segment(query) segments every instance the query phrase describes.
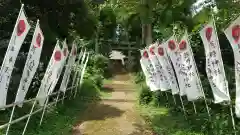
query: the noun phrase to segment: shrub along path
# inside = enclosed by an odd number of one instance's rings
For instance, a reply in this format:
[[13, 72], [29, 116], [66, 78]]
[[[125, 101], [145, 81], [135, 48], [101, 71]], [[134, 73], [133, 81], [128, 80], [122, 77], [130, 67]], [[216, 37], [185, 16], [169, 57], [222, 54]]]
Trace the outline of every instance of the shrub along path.
[[110, 92], [112, 96], [108, 98], [103, 99], [99, 104], [90, 105], [81, 118], [87, 119], [87, 121], [80, 119], [73, 129], [73, 135], [154, 135], [148, 127], [140, 116], [135, 107], [137, 99], [136, 93], [135, 92], [135, 88], [134, 84], [130, 78], [130, 75], [126, 73], [118, 73], [118, 75], [114, 76], [112, 80], [104, 84], [105, 89]]

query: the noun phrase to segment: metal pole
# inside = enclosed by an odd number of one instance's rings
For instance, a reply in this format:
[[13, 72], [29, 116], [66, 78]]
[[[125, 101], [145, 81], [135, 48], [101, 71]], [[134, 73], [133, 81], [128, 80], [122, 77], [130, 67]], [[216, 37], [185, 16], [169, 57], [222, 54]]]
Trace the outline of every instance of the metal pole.
[[37, 102], [37, 99], [35, 99], [34, 104], [32, 106], [29, 117], [28, 118], [23, 131], [22, 134], [23, 135], [25, 134], [26, 130], [27, 127], [32, 114], [35, 106]]
[[[64, 92], [63, 95], [63, 99], [65, 98], [65, 93], [67, 92]], [[63, 101], [62, 99], [62, 104], [64, 104], [64, 100]]]
[[39, 125], [41, 126], [43, 119], [43, 118], [45, 114], [46, 108], [49, 100], [49, 96], [48, 95], [43, 109], [43, 110], [41, 118]]
[[58, 91], [58, 96], [57, 94], [56, 102], [55, 106], [57, 106], [58, 101], [61, 91]]
[[196, 106], [194, 101], [192, 101], [193, 106], [195, 114], [197, 114]]
[[[197, 67], [195, 59], [193, 58], [192, 57], [195, 67], [195, 71], [196, 71], [199, 82], [198, 82], [200, 86], [201, 92], [202, 92], [205, 104], [209, 118], [210, 120], [211, 118], [211, 117], [208, 105], [206, 99], [205, 93], [203, 89], [201, 81]], [[189, 49], [192, 56], [193, 57], [193, 53], [191, 48]], [[189, 40], [188, 43], [190, 43]]]
[[177, 106], [176, 100], [174, 95], [172, 94], [175, 106], [176, 104]]
[[230, 102], [229, 106], [231, 115], [233, 128], [235, 135], [237, 135], [235, 122], [233, 114], [231, 102]]
[[168, 97], [167, 92], [164, 92], [166, 96], [168, 102]]
[[11, 113], [10, 119], [8, 123], [7, 131], [6, 131], [5, 135], [8, 135], [10, 128], [13, 117], [16, 105], [14, 105]]
[[[14, 105], [12, 110], [9, 122], [7, 130], [5, 134], [8, 135], [8, 134], [11, 124], [10, 124], [12, 120], [14, 113], [16, 105]], [[21, 14], [22, 14], [22, 13], [24, 9], [23, 10], [24, 6], [24, 3], [23, 5], [21, 1], [20, 0], [21, 6], [21, 7], [18, 15], [16, 24], [15, 25], [14, 29], [16, 29], [17, 24]], [[13, 36], [13, 32], [11, 37], [12, 39]], [[5, 60], [6, 59], [4, 59], [3, 64]]]
[[180, 94], [179, 95], [180, 99], [183, 110], [186, 121], [187, 119], [187, 117], [186, 112], [182, 98]]

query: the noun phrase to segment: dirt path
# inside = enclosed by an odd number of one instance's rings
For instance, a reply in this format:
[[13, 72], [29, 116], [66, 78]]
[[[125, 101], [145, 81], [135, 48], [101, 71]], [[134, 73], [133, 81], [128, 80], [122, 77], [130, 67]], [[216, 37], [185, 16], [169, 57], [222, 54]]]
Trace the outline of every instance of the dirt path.
[[153, 135], [137, 112], [135, 106], [136, 101], [136, 97], [135, 93], [134, 86], [128, 74], [122, 74], [115, 76], [110, 83], [104, 85], [111, 91], [112, 95], [109, 99], [103, 99], [102, 102], [89, 108], [86, 112], [83, 117], [85, 120], [75, 127], [73, 135]]

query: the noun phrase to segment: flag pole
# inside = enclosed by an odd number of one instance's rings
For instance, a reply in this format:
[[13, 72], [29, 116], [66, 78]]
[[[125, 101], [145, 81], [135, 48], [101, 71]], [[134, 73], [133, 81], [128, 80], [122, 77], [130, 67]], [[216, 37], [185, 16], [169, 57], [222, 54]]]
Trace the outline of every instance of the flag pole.
[[193, 106], [195, 114], [197, 114], [196, 106], [194, 101], [192, 101]]
[[[78, 80], [77, 80], [77, 87], [75, 89], [74, 99], [76, 96], [77, 95], [77, 91], [78, 91], [77, 89], [78, 89], [79, 83], [80, 83], [81, 86], [82, 81], [84, 76], [84, 72], [85, 72], [84, 70], [85, 70], [86, 66], [88, 62], [88, 59], [89, 59], [89, 53], [87, 54], [87, 57], [85, 62], [84, 65], [82, 65], [83, 63], [81, 64], [83, 67], [81, 68], [81, 72], [79, 72], [80, 74]], [[83, 60], [82, 61], [83, 61]], [[80, 79], [80, 80], [79, 79]], [[80, 81], [80, 82], [79, 82]]]
[[[35, 98], [34, 102], [31, 109], [26, 123], [23, 131], [22, 134], [23, 135], [25, 134], [27, 127], [29, 122], [34, 109], [37, 102], [37, 98]], [[38, 97], [39, 93], [40, 93], [40, 89], [39, 89], [36, 97]]]
[[[211, 117], [208, 105], [206, 99], [205, 93], [202, 86], [201, 79], [199, 75], [199, 74], [196, 63], [193, 53], [191, 47], [189, 48], [191, 49], [189, 49], [192, 56], [193, 62], [194, 60], [195, 70], [197, 74], [198, 82], [198, 83], [200, 86], [201, 92], [203, 95], [204, 100], [207, 111], [209, 118], [210, 120], [211, 118]], [[188, 38], [186, 39], [189, 40]], [[190, 43], [189, 41], [187, 42]]]
[[233, 114], [231, 102], [230, 103], [231, 99], [229, 102], [229, 104], [230, 112], [232, 120], [232, 124], [234, 132], [235, 135], [237, 135], [236, 129], [235, 120]]
[[179, 94], [180, 99], [182, 106], [184, 115], [186, 120], [187, 120], [187, 117], [186, 112], [182, 98], [183, 97]]
[[[10, 128], [14, 113], [15, 112], [16, 104], [14, 104], [13, 107], [10, 118], [9, 120], [7, 129], [5, 135], [8, 135]], [[21, 6], [17, 19], [17, 21], [14, 28], [14, 30], [16, 26], [22, 12], [23, 12], [24, 4], [21, 4]], [[22, 3], [21, 1], [20, 3]], [[3, 63], [4, 63], [4, 62], [3, 61]], [[16, 94], [16, 96], [17, 96], [17, 95]]]
[[173, 100], [175, 105], [177, 105], [176, 100], [174, 94], [172, 94]]
[[48, 93], [47, 98], [45, 102], [42, 114], [41, 119], [39, 123], [40, 127], [41, 126], [43, 119], [43, 118], [45, 114], [46, 109], [49, 99], [49, 95]]

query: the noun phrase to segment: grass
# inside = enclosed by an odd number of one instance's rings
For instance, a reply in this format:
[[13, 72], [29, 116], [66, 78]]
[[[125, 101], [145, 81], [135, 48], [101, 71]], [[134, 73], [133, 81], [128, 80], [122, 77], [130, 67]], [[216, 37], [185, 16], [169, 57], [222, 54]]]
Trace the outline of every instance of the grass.
[[[195, 131], [196, 127], [193, 128], [193, 124], [186, 120], [183, 113], [179, 108], [180, 105], [179, 103], [177, 107], [176, 107], [172, 99], [168, 100], [167, 101], [166, 96], [161, 95], [160, 97], [159, 93], [154, 93], [156, 94], [152, 94], [152, 95], [159, 95], [157, 99], [156, 97], [151, 97], [151, 102], [147, 104], [140, 104], [140, 97], [138, 97], [139, 103], [137, 107], [141, 115], [157, 135], [204, 135], [204, 133], [201, 128], [201, 126], [196, 128], [200, 129]], [[136, 87], [138, 91], [139, 96], [142, 91], [145, 86], [146, 87], [145, 81], [139, 81], [136, 85]], [[171, 95], [172, 94], [168, 94], [168, 98], [171, 98]], [[174, 109], [172, 108], [178, 108], [178, 109]], [[134, 78], [134, 75], [131, 76]], [[180, 101], [176, 102], [180, 103]], [[196, 118], [196, 116], [193, 117]]]
[[[68, 99], [65, 100], [63, 105], [59, 103], [56, 108], [52, 108], [48, 109], [43, 121], [42, 126], [38, 126], [41, 116], [41, 112], [36, 115], [32, 116], [28, 126], [27, 131], [25, 135], [69, 135], [73, 134], [71, 132], [74, 124], [77, 123], [77, 120], [81, 119], [81, 115], [83, 114], [84, 110], [88, 108], [89, 103], [96, 102], [100, 99], [101, 95], [105, 95], [106, 94], [101, 94], [101, 91], [90, 81], [85, 81], [81, 90], [75, 99], [68, 100]], [[19, 135], [21, 134], [24, 127], [26, 121], [25, 120], [11, 126], [10, 130], [9, 135]], [[0, 134], [1, 135], [6, 133], [3, 130]], [[28, 113], [29, 111], [24, 110]]]
[[172, 113], [171, 110], [164, 106], [155, 107], [151, 105], [141, 105], [140, 107], [139, 105], [141, 115], [142, 115], [150, 126], [151, 126], [155, 133], [156, 133], [159, 135], [204, 135], [204, 134], [200, 132], [196, 132], [191, 129], [191, 125], [185, 120], [184, 116], [180, 114], [176, 116], [171, 114]]

